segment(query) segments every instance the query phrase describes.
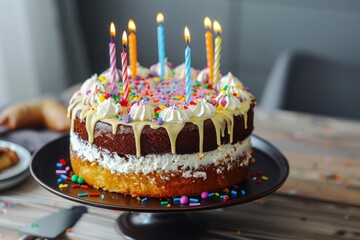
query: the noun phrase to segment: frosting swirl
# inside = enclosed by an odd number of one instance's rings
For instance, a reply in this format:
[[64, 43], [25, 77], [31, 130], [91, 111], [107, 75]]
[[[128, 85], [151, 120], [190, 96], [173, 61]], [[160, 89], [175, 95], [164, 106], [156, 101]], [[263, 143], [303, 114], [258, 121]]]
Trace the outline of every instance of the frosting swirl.
[[223, 109], [231, 111], [235, 111], [236, 109], [240, 110], [241, 108], [241, 103], [239, 99], [234, 96], [230, 94], [228, 94], [220, 93], [216, 98], [217, 103], [222, 106]]
[[[164, 76], [168, 76], [168, 77], [172, 75], [172, 70], [169, 66], [167, 59], [166, 57], [165, 59], [165, 68], [164, 66], [165, 71]], [[160, 75], [160, 63], [156, 63], [158, 64], [155, 64], [150, 67], [150, 71], [156, 73], [159, 77]]]
[[[173, 70], [174, 72], [174, 76], [175, 78], [184, 79], [186, 78], [186, 74], [185, 63], [182, 63]], [[191, 80], [196, 79], [197, 74], [195, 69], [193, 68], [191, 68], [190, 72]]]
[[226, 85], [230, 87], [233, 86], [240, 89], [241, 88], [245, 87], [244, 86], [240, 80], [234, 76], [233, 76], [231, 72], [230, 71], [227, 75], [223, 76], [217, 84], [216, 87], [219, 91], [225, 87]]
[[143, 101], [133, 104], [132, 106], [129, 114], [133, 120], [138, 120], [142, 121], [150, 119], [152, 119], [154, 114], [154, 110], [153, 107], [148, 104], [144, 101]]
[[205, 83], [209, 81], [209, 75], [210, 71], [209, 68], [203, 68], [205, 69], [201, 70], [197, 76], [196, 80], [202, 83]]
[[113, 99], [112, 98], [108, 98], [98, 105], [97, 110], [97, 114], [103, 117], [112, 117], [118, 114], [118, 112], [121, 112], [122, 110], [122, 109], [121, 105], [115, 103]]
[[207, 100], [203, 98], [199, 100], [198, 101], [196, 105], [191, 107], [192, 112], [192, 116], [202, 118], [210, 118], [215, 114], [216, 110], [216, 108], [210, 103], [206, 101]]
[[175, 105], [166, 108], [159, 113], [159, 115], [163, 120], [164, 122], [173, 123], [183, 123], [188, 122], [190, 121], [191, 113], [189, 110], [184, 109], [180, 109], [180, 107]]

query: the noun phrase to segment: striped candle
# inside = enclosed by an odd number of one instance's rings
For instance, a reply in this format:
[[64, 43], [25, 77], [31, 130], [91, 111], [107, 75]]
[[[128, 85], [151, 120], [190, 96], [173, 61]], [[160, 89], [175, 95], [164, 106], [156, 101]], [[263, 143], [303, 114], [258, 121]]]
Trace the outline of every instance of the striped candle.
[[127, 35], [125, 30], [123, 33], [122, 40], [123, 46], [123, 50], [121, 54], [122, 62], [122, 70], [123, 88], [123, 99], [127, 101], [128, 102], [129, 93], [128, 78], [128, 62], [126, 50], [127, 40]]
[[114, 40], [116, 33], [115, 26], [113, 22], [111, 22], [110, 26], [110, 30], [111, 40], [109, 44], [110, 65], [110, 75], [111, 79], [110, 84], [110, 91], [112, 95], [116, 95], [117, 87], [117, 77], [116, 58], [116, 46]]
[[220, 79], [220, 68], [221, 50], [221, 44], [222, 40], [220, 34], [222, 30], [220, 24], [219, 25], [218, 21], [214, 21], [213, 28], [214, 26], [214, 30], [217, 34], [217, 36], [215, 39], [215, 44], [214, 69], [214, 86]]
[[212, 86], [213, 84], [214, 65], [214, 55], [213, 40], [213, 36], [211, 32], [210, 32], [212, 25], [211, 21], [209, 17], [205, 17], [204, 22], [204, 26], [206, 30], [205, 36], [206, 50], [207, 60], [207, 64], [209, 71], [209, 85]]
[[165, 40], [164, 27], [163, 23], [164, 21], [164, 17], [162, 13], [158, 13], [156, 18], [158, 25], [157, 29], [158, 45], [158, 54], [160, 69], [160, 79], [163, 80], [165, 75]]
[[189, 30], [186, 26], [184, 32], [185, 39], [187, 46], [185, 50], [185, 67], [186, 85], [186, 104], [188, 104], [190, 102], [191, 98], [191, 88], [192, 90], [191, 81], [191, 50], [189, 45], [190, 41], [190, 35]]

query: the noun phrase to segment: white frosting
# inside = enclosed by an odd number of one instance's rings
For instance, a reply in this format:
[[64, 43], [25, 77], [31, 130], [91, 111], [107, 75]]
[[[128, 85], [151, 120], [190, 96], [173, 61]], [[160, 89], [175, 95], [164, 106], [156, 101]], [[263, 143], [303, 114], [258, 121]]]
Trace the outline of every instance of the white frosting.
[[[137, 63], [136, 68], [136, 75], [141, 78], [145, 78], [150, 76], [151, 72], [149, 69], [140, 65], [138, 61]], [[128, 76], [132, 76], [132, 73], [131, 68], [132, 67], [128, 66]]]
[[116, 153], [112, 153], [105, 149], [100, 149], [93, 145], [79, 138], [75, 133], [70, 133], [71, 149], [76, 152], [79, 157], [98, 164], [114, 173], [139, 173], [148, 174], [154, 172], [165, 172], [174, 171], [176, 172], [180, 169], [185, 171], [183, 177], [207, 178], [206, 173], [201, 171], [197, 171], [200, 167], [212, 164], [218, 167], [218, 174], [227, 169], [229, 170], [236, 166], [237, 162], [235, 159], [243, 154], [246, 158], [239, 166], [247, 166], [251, 157], [251, 142], [250, 137], [239, 143], [222, 145], [222, 147], [208, 152], [204, 152], [204, 156], [200, 160], [198, 154], [173, 154], [169, 153], [161, 155], [150, 154], [145, 156], [135, 157], [137, 156], [128, 154], [124, 156], [120, 156]]
[[[164, 66], [165, 71], [164, 76], [172, 76], [172, 69], [169, 67], [168, 62], [166, 57], [165, 59], [165, 64], [164, 62], [165, 68]], [[157, 75], [160, 76], [160, 63], [156, 63], [158, 64], [155, 64], [150, 67], [150, 71], [152, 72], [156, 72]]]
[[116, 104], [112, 98], [108, 98], [98, 105], [97, 109], [97, 113], [99, 116], [106, 117], [112, 117], [118, 114], [118, 112], [122, 112], [122, 108], [120, 104]]
[[98, 96], [100, 95], [95, 92], [93, 93], [91, 93], [83, 97], [85, 98], [82, 99], [82, 103], [85, 105], [93, 107], [97, 107], [98, 106], [100, 102]]
[[88, 91], [92, 91], [94, 90], [96, 85], [97, 85], [98, 80], [97, 78], [97, 74], [95, 74], [93, 75], [83, 83], [80, 89], [81, 94], [85, 97], [88, 92]]
[[206, 101], [207, 100], [203, 98], [199, 100], [195, 106], [191, 105], [192, 115], [193, 117], [206, 118], [211, 118], [216, 112], [216, 108], [210, 103]]
[[166, 108], [159, 113], [159, 115], [163, 120], [164, 122], [168, 122], [181, 123], [190, 122], [191, 112], [190, 110], [183, 109], [179, 109], [179, 107], [174, 105]]
[[210, 71], [209, 68], [204, 68], [206, 69], [201, 70], [197, 76], [197, 81], [201, 82], [202, 83], [208, 82], [209, 80], [209, 75]]
[[[240, 100], [231, 94], [226, 94], [220, 93], [216, 98], [215, 100], [219, 103], [218, 104], [222, 105], [224, 110], [226, 110], [233, 111], [237, 109], [240, 110], [241, 108], [241, 104]], [[223, 101], [226, 101], [226, 103], [224, 107], [222, 103]]]
[[228, 74], [222, 77], [216, 86], [216, 89], [220, 91], [223, 87], [227, 85], [229, 86], [233, 86], [240, 89], [241, 88], [245, 87], [244, 86], [240, 80], [233, 75], [232, 74], [230, 71]]
[[135, 120], [145, 121], [149, 119], [152, 119], [154, 115], [154, 108], [145, 102], [142, 101], [134, 104], [133, 104], [130, 110], [130, 113], [129, 113], [132, 119]]
[[[174, 78], [183, 79], [187, 78], [186, 77], [186, 73], [185, 64], [183, 63], [181, 64], [175, 68], [174, 68], [173, 72], [174, 70]], [[190, 75], [192, 80], [195, 79], [196, 79], [197, 74], [195, 69], [193, 68], [191, 68], [190, 71]]]

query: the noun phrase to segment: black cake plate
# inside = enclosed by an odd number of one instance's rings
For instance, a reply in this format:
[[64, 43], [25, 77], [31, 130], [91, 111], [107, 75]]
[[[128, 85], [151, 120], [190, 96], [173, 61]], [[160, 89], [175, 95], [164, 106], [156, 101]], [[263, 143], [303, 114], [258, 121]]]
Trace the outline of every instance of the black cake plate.
[[[199, 226], [198, 214], [192, 214], [189, 212], [196, 211], [227, 207], [256, 200], [269, 194], [277, 190], [285, 181], [289, 173], [289, 166], [287, 161], [283, 154], [271, 144], [265, 140], [257, 136], [252, 136], [252, 143], [254, 150], [255, 163], [252, 163], [247, 180], [236, 187], [229, 190], [235, 190], [238, 194], [228, 194], [229, 198], [225, 201], [217, 194], [204, 200], [199, 197], [193, 196], [201, 202], [199, 206], [182, 205], [179, 203], [173, 203], [172, 199], [159, 199], [151, 198], [143, 202], [138, 199], [118, 193], [112, 193], [96, 189], [89, 186], [88, 189], [78, 188], [72, 188], [71, 181], [62, 182], [68, 184], [68, 188], [60, 189], [57, 181], [59, 177], [55, 172], [57, 169], [56, 164], [62, 158], [66, 160], [69, 166], [69, 136], [66, 135], [47, 144], [34, 154], [30, 169], [32, 175], [38, 183], [51, 192], [68, 199], [76, 202], [97, 207], [116, 210], [131, 211], [121, 215], [117, 221], [117, 226], [120, 232], [131, 238], [139, 239], [152, 237], [157, 238], [166, 234], [166, 238], [175, 236], [181, 238], [190, 236], [185, 234], [189, 234], [193, 237], [195, 233], [204, 230], [206, 227]], [[78, 197], [78, 193], [99, 193], [105, 198], [88, 196], [89, 197]], [[161, 203], [167, 200], [171, 206]], [[192, 222], [197, 222], [195, 229]], [[225, 193], [219, 192], [220, 196]], [[162, 231], [156, 231], [157, 228]], [[161, 232], [161, 235], [155, 235]], [[204, 223], [207, 221], [200, 221]]]

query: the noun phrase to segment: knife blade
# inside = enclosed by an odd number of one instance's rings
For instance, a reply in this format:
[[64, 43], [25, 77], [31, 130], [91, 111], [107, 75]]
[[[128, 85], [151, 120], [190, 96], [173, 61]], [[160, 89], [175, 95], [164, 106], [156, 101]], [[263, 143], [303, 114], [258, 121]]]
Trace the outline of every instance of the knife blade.
[[25, 240], [34, 239], [38, 237], [47, 239], [51, 239], [56, 238], [65, 232], [69, 228], [73, 226], [79, 220], [83, 213], [87, 213], [87, 208], [84, 206], [75, 206], [70, 209], [63, 209], [58, 212], [45, 217], [41, 219], [35, 221], [20, 228], [19, 231], [24, 234], [17, 240]]

